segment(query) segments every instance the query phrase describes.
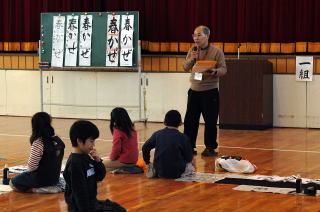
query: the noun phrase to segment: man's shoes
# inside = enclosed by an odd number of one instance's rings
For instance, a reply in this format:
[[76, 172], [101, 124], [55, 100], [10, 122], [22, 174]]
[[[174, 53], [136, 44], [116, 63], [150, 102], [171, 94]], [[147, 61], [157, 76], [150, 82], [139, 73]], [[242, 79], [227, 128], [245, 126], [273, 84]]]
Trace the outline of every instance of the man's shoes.
[[210, 149], [206, 148], [201, 154], [203, 157], [208, 157], [217, 156], [218, 154], [214, 149]]

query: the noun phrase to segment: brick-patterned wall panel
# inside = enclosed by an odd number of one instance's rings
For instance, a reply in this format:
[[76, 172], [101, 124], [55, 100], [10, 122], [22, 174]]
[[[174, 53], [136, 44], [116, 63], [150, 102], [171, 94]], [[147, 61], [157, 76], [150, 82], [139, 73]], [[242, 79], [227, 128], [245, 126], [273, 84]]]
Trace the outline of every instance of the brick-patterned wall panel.
[[4, 56], [4, 69], [11, 69], [12, 65], [11, 67], [11, 56]]
[[169, 71], [169, 58], [167, 57], [161, 57], [160, 60], [160, 71]]
[[34, 69], [33, 58], [33, 56], [26, 56], [26, 69]]
[[319, 74], [320, 72], [320, 58], [316, 58], [314, 61], [314, 73], [315, 73]]
[[19, 56], [19, 67], [17, 68], [22, 69], [26, 69], [26, 56]]
[[146, 71], [151, 71], [152, 69], [151, 70], [152, 66], [151, 68], [152, 64], [151, 61], [151, 57], [144, 57], [143, 64], [143, 70]]
[[0, 56], [0, 69], [4, 69], [4, 56]]
[[158, 57], [152, 57], [151, 60], [152, 65], [151, 70], [154, 71], [159, 71], [160, 69], [160, 58]]
[[39, 57], [38, 56], [34, 56], [33, 58], [33, 62], [34, 66], [33, 64], [34, 68], [35, 69], [39, 69]]
[[169, 57], [169, 65], [168, 63], [169, 67], [169, 71], [177, 71], [177, 58], [175, 57]]
[[185, 58], [177, 58], [177, 71], [184, 71], [183, 68], [183, 64], [185, 60]]
[[19, 69], [19, 56], [11, 56], [11, 68], [14, 69]]
[[287, 58], [287, 68], [286, 66], [287, 73], [295, 73], [296, 71], [296, 66], [295, 62], [296, 64], [296, 59], [294, 58]]
[[277, 59], [277, 70], [276, 68], [277, 72], [278, 73], [286, 73], [287, 69], [286, 71], [286, 59]]
[[[149, 71], [154, 71], [156, 72], [161, 71], [168, 72], [166, 71], [180, 72], [184, 71], [182, 66], [185, 59], [185, 55], [177, 56], [170, 56], [164, 55], [160, 57], [158, 56], [143, 56], [141, 61], [142, 67], [142, 71], [148, 72]], [[25, 70], [23, 69], [31, 70], [35, 70], [39, 69], [38, 60], [38, 55], [21, 55], [17, 54], [15, 55], [0, 55], [0, 69], [16, 69]], [[295, 69], [296, 58], [291, 56], [287, 57], [287, 58], [282, 56], [280, 57], [272, 56], [268, 57], [264, 56], [263, 57], [257, 56], [242, 56], [241, 60], [242, 59], [257, 60], [266, 60], [270, 61], [273, 65], [273, 73], [285, 73], [294, 74], [296, 70]], [[316, 56], [314, 58], [314, 70], [313, 70], [315, 74], [320, 74], [320, 58]], [[226, 60], [233, 60], [238, 58], [233, 55], [227, 55]]]

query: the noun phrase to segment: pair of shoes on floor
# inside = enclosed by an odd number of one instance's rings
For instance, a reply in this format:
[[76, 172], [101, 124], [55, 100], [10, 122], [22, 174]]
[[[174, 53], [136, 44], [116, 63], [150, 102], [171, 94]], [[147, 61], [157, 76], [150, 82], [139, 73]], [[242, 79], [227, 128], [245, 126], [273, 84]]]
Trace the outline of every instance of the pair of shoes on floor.
[[201, 154], [203, 157], [207, 157], [216, 156], [218, 155], [218, 151], [217, 153], [214, 149], [210, 149], [206, 148]]

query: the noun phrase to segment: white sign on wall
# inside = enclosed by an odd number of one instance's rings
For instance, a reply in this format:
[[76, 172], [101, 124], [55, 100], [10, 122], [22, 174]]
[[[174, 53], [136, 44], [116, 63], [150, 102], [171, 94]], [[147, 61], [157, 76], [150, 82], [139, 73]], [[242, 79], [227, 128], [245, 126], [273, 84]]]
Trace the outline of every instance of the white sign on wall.
[[312, 81], [313, 73], [313, 57], [311, 56], [296, 56], [296, 81]]

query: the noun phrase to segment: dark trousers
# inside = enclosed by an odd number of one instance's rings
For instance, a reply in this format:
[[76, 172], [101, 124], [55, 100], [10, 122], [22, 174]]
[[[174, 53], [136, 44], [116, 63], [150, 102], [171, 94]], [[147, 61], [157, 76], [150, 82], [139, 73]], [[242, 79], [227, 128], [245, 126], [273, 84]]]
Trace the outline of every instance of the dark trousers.
[[184, 133], [189, 137], [192, 147], [195, 148], [196, 146], [196, 140], [198, 132], [200, 116], [202, 114], [205, 122], [204, 141], [206, 148], [211, 149], [216, 149], [218, 145], [216, 140], [217, 138], [217, 130], [216, 125], [219, 112], [219, 92], [217, 88], [205, 91], [194, 91], [189, 88], [188, 95], [187, 109], [184, 122]]

